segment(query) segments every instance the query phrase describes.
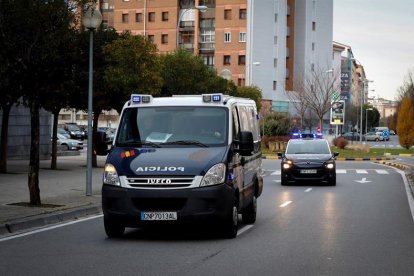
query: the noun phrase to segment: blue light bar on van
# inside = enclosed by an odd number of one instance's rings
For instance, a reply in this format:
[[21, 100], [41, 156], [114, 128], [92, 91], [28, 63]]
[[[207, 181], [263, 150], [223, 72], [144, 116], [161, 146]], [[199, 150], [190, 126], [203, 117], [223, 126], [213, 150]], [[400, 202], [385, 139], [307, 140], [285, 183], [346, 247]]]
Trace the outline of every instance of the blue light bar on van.
[[222, 94], [203, 94], [202, 97], [203, 98], [203, 102], [207, 103], [211, 103], [211, 102], [215, 103], [219, 103], [222, 102], [223, 96]]
[[131, 103], [133, 104], [150, 103], [152, 99], [152, 96], [150, 95], [142, 95], [132, 94], [131, 97]]

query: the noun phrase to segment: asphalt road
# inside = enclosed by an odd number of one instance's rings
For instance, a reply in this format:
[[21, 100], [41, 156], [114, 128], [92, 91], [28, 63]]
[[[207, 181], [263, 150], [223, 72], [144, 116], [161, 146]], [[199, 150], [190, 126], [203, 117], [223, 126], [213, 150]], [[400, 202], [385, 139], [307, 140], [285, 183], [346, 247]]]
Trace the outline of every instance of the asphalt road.
[[368, 162], [337, 162], [337, 187], [299, 185], [284, 187], [280, 186], [280, 160], [262, 160], [266, 172], [264, 192], [259, 201], [257, 222], [253, 225], [241, 225], [238, 237], [230, 240], [218, 238], [192, 229], [173, 230], [164, 227], [158, 231], [138, 230], [130, 229], [123, 239], [107, 239], [103, 229], [102, 217], [95, 218], [49, 230], [6, 240], [0, 240], [0, 275], [177, 275], [414, 275], [414, 222], [409, 203], [413, 198], [407, 192], [402, 176], [395, 169]]

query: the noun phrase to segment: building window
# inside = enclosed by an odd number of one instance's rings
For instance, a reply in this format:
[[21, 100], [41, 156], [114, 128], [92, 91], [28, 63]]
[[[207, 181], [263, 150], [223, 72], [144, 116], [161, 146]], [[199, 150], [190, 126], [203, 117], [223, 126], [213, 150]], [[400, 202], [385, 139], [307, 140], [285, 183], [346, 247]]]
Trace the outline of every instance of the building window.
[[149, 12], [148, 15], [148, 21], [151, 22], [155, 22], [155, 12]]
[[135, 21], [138, 22], [142, 22], [142, 13], [136, 13], [135, 16]]
[[230, 65], [231, 63], [230, 64], [231, 60], [231, 56], [229, 55], [224, 55], [223, 60], [223, 65]]
[[314, 20], [312, 23], [312, 30], [315, 31], [316, 29], [316, 23]]
[[313, 62], [311, 65], [311, 70], [312, 72], [315, 71], [315, 66]]
[[224, 35], [224, 42], [228, 43], [231, 42], [231, 33], [229, 32], [225, 32]]
[[279, 21], [278, 20], [278, 15], [276, 12], [274, 15], [275, 22]]
[[224, 12], [224, 19], [227, 20], [231, 20], [232, 18], [231, 9], [225, 9]]
[[277, 81], [273, 81], [273, 90], [276, 91], [277, 89]]
[[122, 15], [122, 23], [128, 23], [129, 19], [129, 14], [127, 13], [123, 14]]
[[274, 58], [274, 66], [276, 69], [278, 60], [277, 58]]
[[154, 35], [148, 35], [148, 40], [152, 42], [155, 42]]
[[162, 21], [168, 21], [169, 17], [169, 13], [167, 12], [162, 12]]
[[278, 38], [275, 34], [274, 39], [274, 43], [276, 46]]
[[200, 42], [203, 43], [210, 43], [215, 42], [215, 32], [212, 30], [201, 30], [200, 35]]
[[312, 42], [312, 51], [315, 51], [315, 44], [316, 43]]
[[247, 15], [246, 9], [240, 9], [239, 12], [239, 19], [243, 19], [242, 20], [246, 19]]
[[214, 56], [203, 56], [203, 60], [205, 65], [212, 66], [214, 66]]
[[284, 101], [272, 101], [272, 111], [279, 112], [288, 112], [289, 108], [289, 103]]
[[246, 33], [244, 32], [240, 32], [239, 35], [239, 42], [246, 42]]
[[243, 78], [238, 78], [238, 82], [237, 85], [240, 86], [244, 86], [245, 84], [245, 79]]
[[246, 60], [245, 55], [239, 55], [238, 58], [238, 65], [245, 65]]
[[161, 43], [164, 44], [168, 44], [168, 34], [162, 34], [161, 37]]

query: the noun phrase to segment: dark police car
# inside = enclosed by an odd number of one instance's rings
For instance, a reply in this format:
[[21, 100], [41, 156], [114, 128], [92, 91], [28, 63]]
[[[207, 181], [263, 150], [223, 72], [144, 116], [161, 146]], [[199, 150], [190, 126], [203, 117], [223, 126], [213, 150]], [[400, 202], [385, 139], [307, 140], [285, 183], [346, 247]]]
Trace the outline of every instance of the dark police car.
[[306, 138], [304, 139], [292, 139], [288, 142], [285, 153], [279, 152], [278, 155], [282, 158], [281, 167], [281, 185], [288, 185], [292, 182], [305, 182], [312, 181], [316, 183], [326, 183], [329, 185], [336, 186], [336, 169], [335, 158], [339, 153], [331, 153], [328, 141], [325, 139], [318, 139]]

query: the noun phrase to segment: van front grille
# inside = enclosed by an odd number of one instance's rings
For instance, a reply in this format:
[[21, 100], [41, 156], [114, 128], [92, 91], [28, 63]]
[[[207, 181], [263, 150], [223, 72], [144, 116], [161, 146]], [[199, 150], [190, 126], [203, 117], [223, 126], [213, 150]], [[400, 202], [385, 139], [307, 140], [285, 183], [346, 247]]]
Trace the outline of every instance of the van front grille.
[[193, 184], [194, 176], [152, 176], [150, 177], [146, 176], [144, 177], [127, 177], [127, 182], [128, 186], [135, 188], [182, 188], [189, 187]]

